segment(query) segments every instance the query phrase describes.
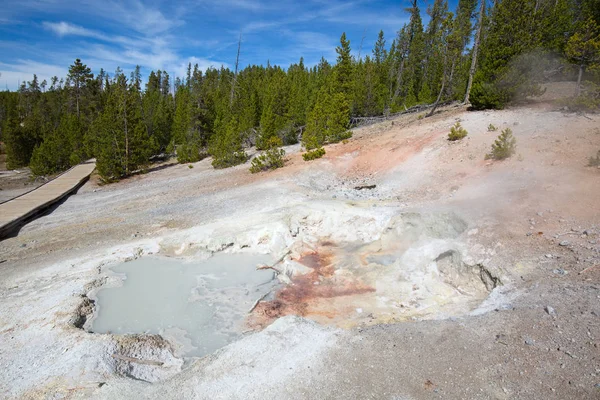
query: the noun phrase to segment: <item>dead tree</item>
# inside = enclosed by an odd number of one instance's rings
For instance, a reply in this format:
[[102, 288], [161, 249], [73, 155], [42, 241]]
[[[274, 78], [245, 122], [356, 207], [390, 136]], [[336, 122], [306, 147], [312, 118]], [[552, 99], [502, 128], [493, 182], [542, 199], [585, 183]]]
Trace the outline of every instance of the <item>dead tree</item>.
[[235, 89], [237, 82], [238, 71], [239, 63], [239, 59], [241, 46], [242, 34], [240, 33], [237, 52], [234, 77], [231, 87], [230, 100], [230, 107], [232, 106], [235, 93]]
[[474, 76], [476, 70], [478, 53], [480, 45], [482, 29], [483, 29], [483, 22], [485, 11], [485, 4], [486, 0], [480, 0], [480, 8], [478, 24], [478, 28], [473, 49], [472, 60], [469, 75], [468, 85], [466, 91], [464, 103], [467, 104], [469, 103], [470, 93], [472, 87]]

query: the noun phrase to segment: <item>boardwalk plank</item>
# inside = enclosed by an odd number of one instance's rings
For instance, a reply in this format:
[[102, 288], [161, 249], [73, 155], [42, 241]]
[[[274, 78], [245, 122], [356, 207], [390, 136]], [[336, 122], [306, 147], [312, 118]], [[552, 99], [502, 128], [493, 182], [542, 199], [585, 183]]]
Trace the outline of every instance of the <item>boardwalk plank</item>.
[[88, 179], [95, 168], [95, 162], [88, 162], [88, 163], [77, 165], [53, 180], [41, 186], [34, 190], [17, 197], [4, 203], [0, 204], [0, 239], [5, 236], [31, 216], [57, 202], [75, 190]]

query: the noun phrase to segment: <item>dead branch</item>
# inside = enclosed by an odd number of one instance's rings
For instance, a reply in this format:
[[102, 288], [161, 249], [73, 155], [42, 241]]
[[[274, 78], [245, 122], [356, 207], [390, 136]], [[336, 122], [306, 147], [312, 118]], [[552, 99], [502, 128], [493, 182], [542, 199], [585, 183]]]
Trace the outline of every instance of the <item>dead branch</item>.
[[283, 272], [275, 267], [282, 262], [285, 258], [287, 256], [291, 253], [291, 249], [281, 257], [272, 265], [262, 265], [257, 267], [256, 269], [259, 270], [271, 269], [275, 271], [277, 274], [281, 274]]
[[[360, 117], [353, 117], [350, 122], [351, 126], [357, 127], [364, 126], [386, 121], [404, 115], [417, 113], [434, 107], [435, 103], [434, 104], [424, 105], [417, 105], [410, 108], [405, 107], [405, 111], [403, 111], [392, 114], [378, 116]], [[438, 106], [445, 106], [459, 103], [452, 101], [447, 102], [443, 102], [438, 104]]]
[[371, 190], [376, 188], [376, 185], [364, 185], [362, 186], [357, 186], [353, 189], [358, 190], [365, 190], [363, 189]]
[[591, 271], [598, 269], [600, 269], [600, 264], [598, 265], [597, 265], [586, 268], [578, 273], [580, 275], [588, 272]]
[[262, 270], [271, 269], [275, 271], [278, 275], [282, 273], [282, 271], [278, 269], [273, 266], [265, 265], [261, 265], [256, 268], [256, 270]]
[[252, 313], [254, 310], [262, 300], [264, 300], [270, 293], [270, 291], [269, 291], [256, 300], [253, 305], [248, 311], [248, 314]]

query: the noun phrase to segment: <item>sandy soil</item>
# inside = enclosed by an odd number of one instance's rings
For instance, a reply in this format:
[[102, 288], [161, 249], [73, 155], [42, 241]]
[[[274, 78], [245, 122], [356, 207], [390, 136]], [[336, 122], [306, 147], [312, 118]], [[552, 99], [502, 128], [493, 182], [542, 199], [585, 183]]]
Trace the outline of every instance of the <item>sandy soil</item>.
[[48, 178], [34, 177], [32, 175], [28, 168], [16, 170], [7, 170], [3, 168], [2, 162], [0, 159], [0, 202], [4, 202], [33, 190], [46, 182]]
[[[349, 142], [328, 146], [325, 158], [305, 164], [296, 145], [289, 148], [286, 168], [252, 176], [247, 165], [225, 170], [213, 170], [208, 159], [192, 165], [175, 165], [104, 187], [92, 180], [50, 214], [29, 223], [14, 237], [0, 242], [0, 392], [4, 398], [312, 398], [372, 398], [591, 399], [600, 397], [600, 170], [586, 166], [588, 157], [600, 149], [600, 115], [573, 115], [544, 102], [502, 111], [470, 112], [455, 106], [424, 120], [415, 115], [356, 130]], [[107, 268], [114, 262], [155, 253], [189, 259], [205, 258], [218, 251], [271, 253], [284, 258], [278, 268], [289, 285], [258, 306], [247, 322], [252, 331], [232, 344], [201, 360], [179, 360], [161, 337], [99, 335], [81, 330], [94, 307], [87, 296], [108, 280]], [[498, 132], [487, 132], [488, 124], [511, 129], [517, 139], [517, 156], [502, 162], [483, 160]], [[470, 134], [458, 144], [446, 141], [447, 132], [458, 119]], [[375, 189], [355, 190], [363, 185], [376, 185]]]

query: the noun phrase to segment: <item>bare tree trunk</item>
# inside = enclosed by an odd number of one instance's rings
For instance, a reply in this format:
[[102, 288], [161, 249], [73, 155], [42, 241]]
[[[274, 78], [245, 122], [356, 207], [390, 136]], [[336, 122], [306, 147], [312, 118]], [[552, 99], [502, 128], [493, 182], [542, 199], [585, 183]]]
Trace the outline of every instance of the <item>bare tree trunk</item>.
[[240, 36], [239, 38], [237, 54], [236, 59], [235, 70], [234, 79], [232, 83], [230, 97], [230, 107], [231, 107], [235, 93], [235, 88], [237, 81], [238, 70], [239, 64], [239, 60], [241, 45], [242, 36], [240, 32]]
[[580, 64], [579, 68], [579, 72], [577, 82], [577, 96], [578, 98], [581, 94], [581, 83], [584, 69], [584, 65], [582, 64]]
[[486, 0], [480, 0], [480, 8], [478, 24], [479, 24], [473, 49], [471, 68], [470, 68], [468, 84], [465, 96], [464, 104], [469, 104], [470, 92], [472, 87], [474, 75], [476, 70], [477, 64], [477, 59], [480, 43], [483, 26], [483, 20], [485, 12], [485, 4]]
[[128, 134], [127, 117], [126, 98], [125, 96], [124, 105], [124, 110], [123, 108], [124, 116], [124, 122], [125, 144], [125, 172], [127, 176], [129, 173], [129, 149]]
[[363, 47], [364, 40], [366, 37], [366, 27], [363, 32], [363, 34], [359, 48], [358, 54], [358, 58], [357, 60], [358, 62], [361, 58], [362, 47]]
[[444, 92], [445, 88], [446, 78], [445, 73], [443, 77], [441, 89], [436, 100], [433, 107], [426, 117], [428, 117], [432, 116], [435, 112], [438, 106]]
[[456, 67], [456, 62], [458, 58], [459, 57], [455, 57], [452, 63], [450, 75], [448, 81], [448, 85], [451, 89], [453, 83], [454, 75]]
[[[447, 54], [446, 56], [445, 54], [443, 64], [444, 62], [444, 68], [442, 80], [442, 85], [435, 103], [434, 104], [431, 110], [426, 116], [427, 117], [428, 117], [432, 116], [435, 112], [443, 95], [445, 88], [446, 83], [447, 67]], [[446, 51], [447, 53], [447, 48]], [[453, 64], [454, 66], [454, 61]]]
[[400, 65], [397, 76], [396, 83], [396, 88], [392, 97], [390, 104], [390, 106], [394, 104], [398, 96], [399, 96], [402, 84], [402, 77], [404, 69], [405, 62], [405, 58], [403, 58], [400, 64]]

